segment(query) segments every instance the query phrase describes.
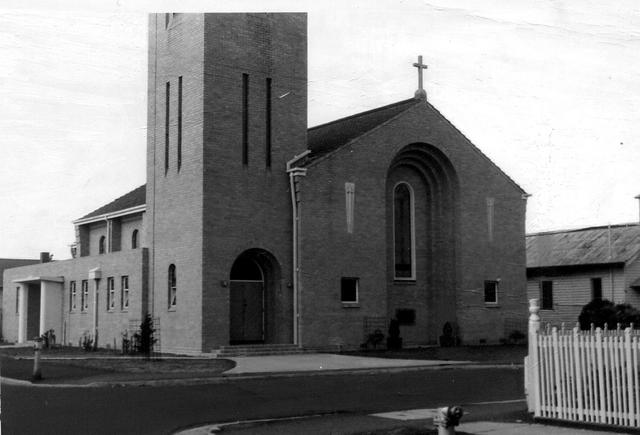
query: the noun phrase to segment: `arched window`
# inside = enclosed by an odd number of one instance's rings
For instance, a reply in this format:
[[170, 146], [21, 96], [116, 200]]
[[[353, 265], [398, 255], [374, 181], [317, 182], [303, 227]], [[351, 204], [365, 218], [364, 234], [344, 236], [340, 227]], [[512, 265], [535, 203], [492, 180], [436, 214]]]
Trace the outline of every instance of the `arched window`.
[[413, 190], [409, 184], [402, 182], [396, 185], [393, 192], [394, 222], [394, 278], [401, 280], [411, 280], [415, 279], [415, 252], [414, 219], [413, 213], [414, 207]]
[[105, 243], [106, 239], [105, 236], [101, 236], [99, 240], [99, 254], [104, 254], [105, 252]]
[[176, 274], [176, 268], [174, 264], [171, 264], [168, 269], [168, 308], [172, 308], [176, 306], [177, 302], [176, 297], [177, 299]]
[[136, 229], [132, 232], [131, 243], [131, 248], [134, 249], [138, 248], [138, 230]]

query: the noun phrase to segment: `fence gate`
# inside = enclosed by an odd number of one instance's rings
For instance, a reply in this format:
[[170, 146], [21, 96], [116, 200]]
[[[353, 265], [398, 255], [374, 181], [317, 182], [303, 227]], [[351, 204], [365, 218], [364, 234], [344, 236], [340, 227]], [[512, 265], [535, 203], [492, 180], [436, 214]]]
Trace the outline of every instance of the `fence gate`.
[[579, 422], [604, 424], [634, 428], [640, 427], [639, 367], [638, 362], [640, 350], [640, 332], [630, 329], [580, 331], [577, 327], [572, 330], [552, 328], [541, 331], [538, 300], [534, 299], [530, 301], [529, 338], [529, 354], [525, 361], [525, 380], [529, 410], [537, 417]]

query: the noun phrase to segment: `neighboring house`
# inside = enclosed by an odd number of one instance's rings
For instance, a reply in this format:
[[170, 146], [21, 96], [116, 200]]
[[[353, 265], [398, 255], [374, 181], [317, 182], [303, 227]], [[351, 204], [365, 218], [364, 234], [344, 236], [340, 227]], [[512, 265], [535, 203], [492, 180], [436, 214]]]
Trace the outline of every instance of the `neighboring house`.
[[[33, 259], [20, 259], [0, 258], [0, 303], [2, 302], [3, 288], [3, 280], [4, 270], [21, 266], [33, 264], [42, 261], [46, 261], [50, 258], [48, 253], [41, 253], [41, 260]], [[4, 337], [3, 336], [2, 331], [2, 313], [0, 309], [0, 338]]]
[[20, 307], [5, 310], [4, 327], [10, 339], [23, 341], [52, 328], [61, 342], [77, 344], [84, 333], [97, 337], [99, 345], [120, 345], [121, 333], [148, 313], [154, 316], [163, 352], [207, 353], [222, 346], [251, 343], [357, 347], [377, 328], [386, 334], [385, 323], [397, 316], [405, 344], [436, 344], [447, 322], [464, 343], [498, 342], [510, 332], [507, 324], [526, 318], [525, 193], [428, 102], [423, 88], [414, 97], [315, 127], [307, 128], [307, 14], [169, 14], [152, 14], [149, 25], [147, 184], [76, 221], [75, 259], [9, 270], [4, 279], [14, 290], [4, 295], [5, 307]]
[[607, 299], [615, 303], [628, 303], [640, 309], [640, 224], [628, 224], [594, 227], [573, 230], [544, 232], [527, 235], [527, 299], [536, 298], [540, 300], [542, 321], [558, 325], [564, 321], [569, 328], [575, 326], [582, 307], [593, 299]]

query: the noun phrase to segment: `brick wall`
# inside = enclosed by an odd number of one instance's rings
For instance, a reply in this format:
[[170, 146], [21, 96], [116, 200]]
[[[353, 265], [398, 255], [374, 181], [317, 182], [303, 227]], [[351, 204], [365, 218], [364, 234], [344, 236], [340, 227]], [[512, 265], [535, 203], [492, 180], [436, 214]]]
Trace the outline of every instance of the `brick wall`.
[[[265, 250], [275, 259], [279, 278], [268, 288], [265, 296], [268, 308], [266, 342], [290, 343], [292, 339], [291, 244], [291, 209], [285, 162], [306, 149], [306, 14], [211, 14], [206, 17], [205, 69], [207, 80], [205, 88], [204, 171], [203, 301], [202, 305], [203, 327], [203, 351], [229, 342], [229, 289], [220, 283], [228, 279], [232, 264], [242, 252], [254, 248]], [[242, 73], [249, 74], [248, 113], [248, 165], [242, 165]], [[266, 80], [269, 76], [272, 81], [272, 156], [270, 169], [266, 164]]]
[[[504, 319], [526, 317], [525, 284], [525, 253], [524, 232], [525, 204], [521, 191], [505, 177], [436, 111], [428, 106], [418, 105], [394, 120], [311, 166], [302, 183], [302, 284], [301, 288], [303, 341], [305, 345], [326, 345], [335, 337], [343, 337], [347, 345], [356, 346], [362, 341], [362, 326], [364, 316], [392, 316], [398, 307], [406, 308], [416, 298], [416, 326], [403, 327], [402, 333], [412, 342], [432, 342], [440, 335], [444, 321], [455, 321], [465, 343], [496, 342], [504, 336]], [[455, 253], [451, 260], [438, 263], [437, 274], [443, 287], [430, 289], [419, 273], [415, 284], [403, 285], [389, 280], [391, 264], [390, 250], [389, 214], [386, 210], [388, 169], [393, 159], [405, 146], [415, 143], [429, 144], [443, 153], [453, 166], [458, 180], [455, 231], [438, 239], [439, 249]], [[347, 308], [340, 303], [339, 276], [360, 276], [360, 308]], [[344, 185], [347, 181], [355, 183], [355, 226], [353, 235], [346, 232]], [[483, 281], [500, 278], [498, 307], [484, 306]], [[487, 232], [486, 197], [495, 198], [494, 239], [490, 241]], [[418, 318], [422, 314], [436, 319], [424, 330], [425, 320]]]
[[[139, 321], [144, 314], [146, 308], [143, 303], [145, 289], [147, 253], [145, 248], [101, 255], [39, 264], [4, 270], [3, 284], [7, 290], [3, 292], [2, 309], [3, 332], [8, 341], [17, 341], [18, 322], [15, 309], [16, 305], [16, 289], [19, 284], [12, 282], [29, 277], [50, 276], [63, 278], [63, 323], [65, 331], [54, 331], [58, 341], [77, 346], [80, 338], [85, 331], [91, 332], [93, 323], [94, 282], [88, 278], [89, 270], [99, 267], [102, 272], [102, 278], [99, 283], [99, 346], [113, 346], [114, 340], [119, 348], [121, 341], [121, 332], [128, 328], [131, 320]], [[130, 306], [128, 310], [120, 310], [120, 284], [122, 276], [129, 276]], [[114, 277], [116, 292], [116, 310], [109, 311], [107, 307], [107, 298], [106, 285], [107, 277]], [[82, 280], [89, 280], [89, 308], [85, 312], [81, 308]], [[77, 307], [75, 311], [70, 311], [70, 281], [76, 281]]]
[[[163, 348], [178, 352], [197, 352], [201, 351], [202, 235], [203, 135], [204, 49], [204, 14], [179, 14], [168, 29], [165, 25], [165, 14], [151, 14], [150, 19], [149, 46], [148, 125], [146, 215], [146, 240], [150, 246], [151, 310], [161, 320]], [[182, 76], [183, 95], [182, 99], [182, 164], [178, 171], [177, 139], [178, 135], [178, 80]], [[165, 110], [166, 82], [170, 82], [169, 153], [169, 168], [165, 172]], [[173, 263], [177, 268], [177, 306], [168, 308], [168, 268]]]

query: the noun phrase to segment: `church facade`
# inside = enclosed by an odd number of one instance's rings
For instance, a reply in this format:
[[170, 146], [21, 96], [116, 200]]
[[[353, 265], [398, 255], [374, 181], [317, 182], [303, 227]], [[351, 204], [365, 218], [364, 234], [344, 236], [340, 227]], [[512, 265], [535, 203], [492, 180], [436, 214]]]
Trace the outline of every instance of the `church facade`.
[[3, 332], [8, 340], [25, 341], [52, 329], [63, 343], [77, 344], [88, 336], [103, 346], [119, 347], [122, 334], [150, 313], [156, 321], [162, 352], [201, 353], [236, 344], [291, 344], [316, 348], [358, 347], [378, 328], [385, 333], [390, 318], [398, 319], [405, 344], [436, 344], [446, 324], [463, 344], [494, 343], [509, 335], [512, 320], [526, 319], [525, 192], [507, 176], [428, 103], [422, 88], [413, 98], [307, 129], [306, 14], [154, 14], [149, 20], [147, 183], [76, 221], [76, 238], [73, 259], [9, 269], [4, 273]]

